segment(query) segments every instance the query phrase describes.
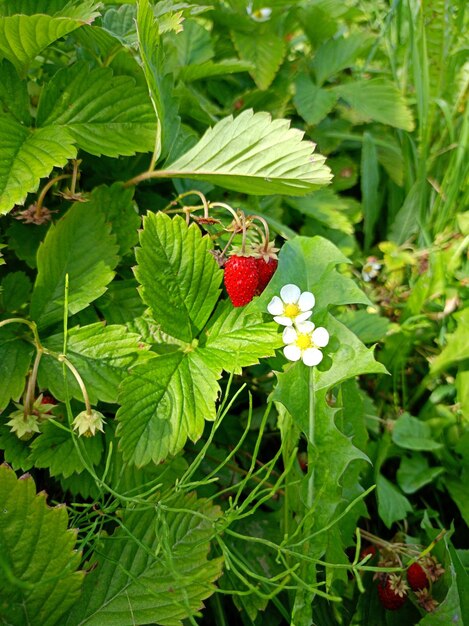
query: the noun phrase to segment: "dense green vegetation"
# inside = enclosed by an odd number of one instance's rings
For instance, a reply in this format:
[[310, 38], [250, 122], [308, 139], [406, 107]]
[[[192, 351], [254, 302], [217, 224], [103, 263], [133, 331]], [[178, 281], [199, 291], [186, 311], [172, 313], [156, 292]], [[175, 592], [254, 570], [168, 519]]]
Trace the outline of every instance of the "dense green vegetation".
[[464, 0], [361, 0], [273, 0], [268, 4], [235, 0], [183, 3], [172, 1], [0, 0], [0, 457], [0, 624], [14, 626], [176, 624], [333, 626], [469, 624], [469, 480], [468, 115], [467, 9]]

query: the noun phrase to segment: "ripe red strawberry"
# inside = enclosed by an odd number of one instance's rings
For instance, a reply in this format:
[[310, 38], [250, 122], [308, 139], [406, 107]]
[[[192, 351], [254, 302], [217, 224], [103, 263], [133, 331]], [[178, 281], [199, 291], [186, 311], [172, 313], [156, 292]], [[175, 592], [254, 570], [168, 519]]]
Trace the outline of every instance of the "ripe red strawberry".
[[378, 582], [377, 588], [380, 601], [383, 607], [388, 610], [399, 610], [405, 603], [407, 599], [407, 594], [404, 590], [400, 590], [399, 587], [393, 588], [391, 577], [388, 577], [383, 581]]
[[371, 561], [376, 554], [377, 552], [376, 547], [373, 545], [369, 545], [361, 550], [360, 553], [360, 560], [363, 560], [366, 556], [371, 555], [371, 558], [368, 560]]
[[259, 257], [261, 258], [256, 258], [256, 261], [259, 274], [258, 283], [255, 295], [259, 295], [263, 292], [273, 275], [277, 268], [278, 264], [277, 259], [271, 258], [267, 258], [267, 260], [263, 257]]
[[254, 296], [258, 285], [259, 273], [256, 259], [252, 256], [248, 256], [232, 255], [225, 264], [224, 273], [224, 281], [226, 289], [233, 306], [238, 307], [248, 304]]
[[421, 590], [429, 587], [429, 580], [425, 571], [420, 564], [416, 562], [409, 567], [407, 571], [407, 580], [412, 590], [415, 591]]
[[51, 396], [47, 395], [43, 395], [41, 402], [41, 404], [57, 404], [57, 401]]

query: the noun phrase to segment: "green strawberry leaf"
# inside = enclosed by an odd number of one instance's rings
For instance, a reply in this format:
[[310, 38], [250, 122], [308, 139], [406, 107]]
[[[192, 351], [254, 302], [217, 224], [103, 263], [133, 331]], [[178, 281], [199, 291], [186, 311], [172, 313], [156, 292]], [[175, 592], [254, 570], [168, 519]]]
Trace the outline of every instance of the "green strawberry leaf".
[[121, 438], [120, 445], [125, 461], [140, 466], [153, 462], [158, 463], [180, 451], [188, 438], [195, 442], [202, 434], [206, 420], [214, 420], [216, 416], [215, 403], [219, 390], [217, 380], [222, 372], [214, 372], [197, 351], [182, 352], [178, 351], [161, 355], [133, 368], [130, 374], [122, 383], [119, 395], [120, 407], [116, 416], [119, 422], [117, 433]]
[[[55, 41], [77, 29], [84, 24], [92, 22], [99, 14], [95, 9], [99, 6], [94, 0], [85, 0], [75, 7], [70, 2], [67, 8], [54, 16], [39, 13], [39, 7], [37, 14], [27, 15], [23, 14], [9, 15], [5, 17], [0, 17], [0, 58], [5, 58], [12, 62], [20, 72], [24, 72], [33, 59], [43, 50]], [[15, 12], [21, 13], [21, 10], [15, 4]], [[69, 16], [66, 9], [70, 9]]]
[[14, 117], [17, 121], [25, 125], [29, 125], [31, 120], [29, 95], [27, 89], [27, 83], [21, 80], [13, 64], [4, 59], [0, 64], [0, 114], [7, 113]]
[[322, 314], [331, 306], [358, 303], [368, 305], [372, 304], [368, 298], [355, 282], [335, 269], [337, 265], [352, 263], [333, 243], [319, 236], [311, 237], [305, 237], [297, 236], [281, 248], [278, 267], [272, 279], [263, 293], [253, 304], [257, 309], [266, 312], [268, 302], [274, 295], [278, 295], [282, 286], [291, 283], [298, 285], [302, 291], [311, 291], [315, 296], [316, 300], [313, 319]]
[[351, 108], [357, 112], [366, 120], [371, 119], [397, 128], [401, 128], [410, 132], [414, 129], [414, 122], [412, 114], [406, 103], [404, 96], [394, 83], [384, 78], [376, 78], [369, 80], [362, 80], [341, 84], [333, 87], [329, 90], [347, 102]]
[[110, 226], [105, 223], [103, 214], [95, 209], [92, 205], [77, 203], [55, 224], [51, 225], [37, 255], [38, 273], [31, 300], [31, 316], [42, 328], [62, 320], [65, 294], [65, 275], [69, 275], [68, 311], [70, 315], [79, 312], [104, 293], [106, 286], [114, 276], [113, 270], [118, 261], [115, 237], [110, 234]]
[[136, 85], [134, 79], [128, 76], [116, 76], [110, 68], [98, 68], [92, 69], [84, 62], [59, 70], [43, 90], [38, 107], [36, 124], [40, 127], [52, 127], [66, 130], [80, 148], [94, 155], [104, 155], [113, 157], [151, 151], [154, 146], [156, 128], [155, 115], [146, 89]]
[[3, 453], [3, 460], [10, 465], [15, 471], [19, 470], [26, 471], [32, 467], [32, 462], [30, 459], [30, 449], [28, 443], [18, 438], [16, 434], [10, 431], [10, 427], [3, 423], [0, 426], [0, 449]]
[[341, 71], [354, 65], [356, 59], [370, 43], [371, 37], [362, 31], [353, 33], [346, 37], [332, 37], [322, 44], [315, 52], [312, 65], [317, 81], [320, 86], [329, 78]]
[[300, 74], [295, 81], [295, 93], [293, 101], [298, 112], [309, 125], [315, 125], [325, 118], [335, 105], [337, 101], [337, 95], [330, 91], [317, 86], [308, 75]]
[[10, 327], [4, 327], [0, 329], [0, 380], [2, 381], [0, 387], [0, 410], [4, 409], [12, 399], [18, 401], [25, 388], [25, 381], [29, 370], [34, 349], [32, 345], [18, 338], [13, 332]]
[[106, 222], [111, 225], [111, 231], [116, 237], [120, 257], [128, 254], [138, 241], [138, 230], [141, 224], [141, 220], [133, 200], [134, 188], [124, 188], [121, 183], [115, 183], [110, 186], [102, 185], [94, 188], [87, 201], [87, 205], [93, 207], [104, 214]]
[[229, 300], [221, 302], [200, 337], [198, 350], [205, 360], [215, 367], [236, 373], [241, 373], [241, 368], [258, 363], [259, 358], [273, 356], [275, 349], [283, 345], [281, 335], [278, 331], [278, 325], [271, 322], [265, 322], [262, 315], [249, 306], [243, 307], [233, 307]]
[[155, 19], [152, 7], [149, 0], [138, 0], [137, 7], [137, 29], [138, 45], [144, 72], [155, 114], [158, 121], [158, 132], [154, 139], [152, 149], [154, 149], [154, 161], [156, 162], [161, 155], [165, 156], [170, 152], [171, 146], [177, 136], [180, 124], [177, 101], [172, 97], [173, 86], [171, 77], [167, 74], [165, 69], [164, 54], [160, 38], [159, 21]]
[[[81, 327], [69, 329], [67, 347], [67, 357], [79, 372], [86, 386], [91, 404], [95, 404], [99, 401], [113, 403], [117, 401], [118, 387], [126, 375], [129, 368], [137, 363], [142, 358], [146, 358], [146, 346], [140, 342], [140, 336], [129, 332], [125, 326], [117, 325], [105, 326], [100, 322]], [[57, 359], [46, 355], [41, 359], [38, 375], [39, 386], [48, 388], [58, 400], [66, 400], [69, 395], [83, 402], [83, 394], [73, 374], [67, 370], [67, 383], [64, 382], [63, 365]], [[63, 346], [63, 334], [57, 334], [44, 340], [44, 347], [57, 353], [61, 353]]]
[[201, 330], [212, 312], [220, 293], [219, 286], [222, 279], [222, 273], [210, 252], [212, 245], [209, 236], [202, 237], [200, 229], [193, 223], [189, 228], [179, 215], [172, 219], [162, 213], [148, 213], [144, 220], [144, 227], [139, 239], [141, 247], [136, 250], [137, 266], [134, 273], [141, 286], [141, 295], [143, 300], [151, 309], [154, 318], [161, 327], [162, 331], [183, 341], [190, 342]]
[[0, 300], [0, 310], [11, 312], [16, 312], [23, 308], [28, 302], [30, 297], [32, 286], [31, 281], [27, 275], [21, 271], [8, 273], [1, 281]]
[[284, 39], [276, 33], [274, 29], [269, 29], [267, 32], [264, 26], [262, 33], [245, 33], [237, 31], [231, 31], [231, 37], [241, 60], [252, 65], [250, 73], [259, 89], [264, 90], [268, 89], [274, 79], [281, 64], [285, 56], [287, 48]]
[[67, 530], [67, 518], [66, 506], [48, 507], [45, 492], [36, 495], [34, 481], [28, 474], [17, 480], [13, 471], [4, 464], [0, 468], [0, 501], [2, 505], [2, 514], [0, 518], [0, 567], [2, 574], [0, 585], [1, 611], [4, 622], [10, 624], [40, 624], [44, 626], [53, 626], [61, 622], [64, 615], [79, 595], [84, 573], [75, 571], [80, 564], [80, 554], [74, 549], [76, 534]]
[[313, 154], [315, 145], [308, 141], [303, 141], [303, 133], [296, 129], [290, 128], [290, 121], [283, 119], [272, 120], [269, 114], [264, 112], [255, 113], [251, 110], [246, 110], [234, 119], [230, 116], [223, 119], [212, 128], [208, 129], [196, 145], [175, 161], [165, 166], [165, 170], [152, 172], [152, 177], [165, 177], [188, 178], [207, 181], [226, 188], [254, 195], [277, 194], [303, 195], [331, 181], [330, 169], [325, 165], [325, 158], [318, 154]]
[[241, 61], [237, 59], [224, 59], [220, 62], [216, 62], [209, 60], [203, 63], [195, 64], [189, 64], [182, 67], [179, 73], [179, 76], [183, 81], [188, 82], [216, 76], [225, 76], [229, 74], [238, 73], [248, 71], [253, 69], [253, 65], [249, 62]]
[[2, 148], [2, 158], [0, 162], [0, 214], [8, 212], [17, 204], [24, 204], [27, 194], [36, 190], [42, 177], [47, 176], [54, 167], [63, 167], [68, 160], [76, 156], [76, 150], [71, 136], [65, 128], [29, 129], [10, 116], [0, 117], [0, 144]]

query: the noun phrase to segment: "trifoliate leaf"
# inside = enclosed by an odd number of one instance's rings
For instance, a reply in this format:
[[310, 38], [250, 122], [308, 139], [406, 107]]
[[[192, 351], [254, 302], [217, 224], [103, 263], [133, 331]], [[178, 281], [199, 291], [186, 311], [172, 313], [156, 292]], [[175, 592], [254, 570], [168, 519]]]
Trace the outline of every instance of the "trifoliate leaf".
[[47, 507], [45, 492], [36, 495], [34, 480], [28, 474], [19, 479], [7, 465], [1, 465], [0, 470], [0, 499], [2, 510], [0, 521], [0, 567], [2, 571], [0, 586], [0, 610], [4, 622], [10, 624], [40, 624], [44, 626], [54, 626], [59, 623], [67, 611], [78, 597], [84, 574], [76, 570], [80, 562], [80, 554], [74, 550], [76, 534], [66, 528], [68, 520], [65, 506]]

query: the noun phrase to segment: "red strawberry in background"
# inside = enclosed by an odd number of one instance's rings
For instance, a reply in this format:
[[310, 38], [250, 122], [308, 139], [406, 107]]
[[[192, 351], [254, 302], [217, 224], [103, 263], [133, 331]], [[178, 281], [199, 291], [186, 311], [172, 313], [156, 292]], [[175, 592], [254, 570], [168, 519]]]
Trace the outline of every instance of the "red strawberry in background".
[[276, 270], [278, 265], [277, 256], [278, 248], [275, 247], [275, 242], [264, 240], [264, 242], [254, 248], [259, 275], [259, 279], [255, 295], [259, 295], [263, 292]]
[[388, 610], [399, 610], [405, 603], [407, 599], [406, 583], [394, 575], [385, 577], [387, 578], [378, 582], [377, 588], [380, 601], [383, 607]]
[[252, 256], [244, 256], [236, 254], [231, 256], [225, 264], [224, 273], [224, 284], [233, 306], [238, 307], [246, 305], [251, 301], [255, 294], [258, 286], [259, 272], [256, 258]]
[[259, 274], [258, 282], [256, 291], [256, 295], [260, 295], [264, 290], [272, 277], [277, 268], [278, 264], [277, 260], [269, 257], [266, 261], [264, 257], [256, 259], [257, 266]]
[[429, 587], [429, 580], [427, 575], [425, 571], [420, 564], [417, 562], [411, 565], [407, 570], [407, 580], [411, 589], [415, 591], [421, 590]]
[[369, 561], [373, 559], [377, 552], [376, 547], [373, 545], [369, 545], [361, 550], [360, 553], [360, 560], [364, 560], [366, 556], [371, 555], [371, 557]]

